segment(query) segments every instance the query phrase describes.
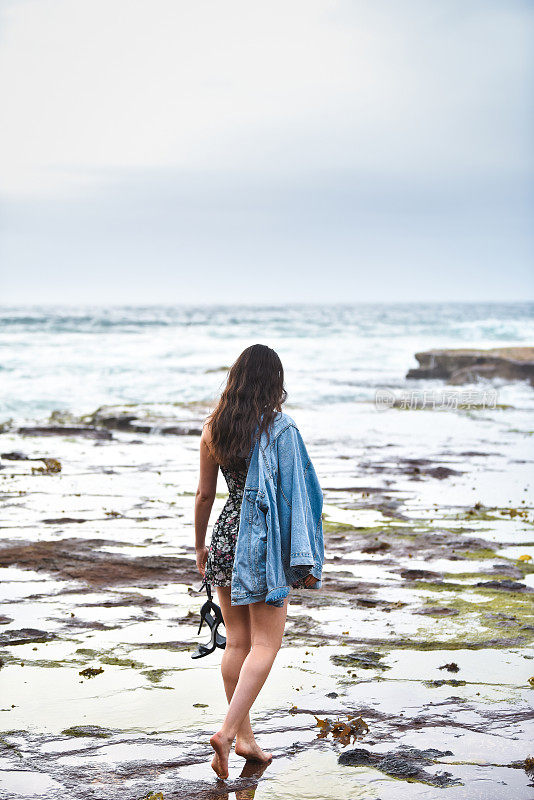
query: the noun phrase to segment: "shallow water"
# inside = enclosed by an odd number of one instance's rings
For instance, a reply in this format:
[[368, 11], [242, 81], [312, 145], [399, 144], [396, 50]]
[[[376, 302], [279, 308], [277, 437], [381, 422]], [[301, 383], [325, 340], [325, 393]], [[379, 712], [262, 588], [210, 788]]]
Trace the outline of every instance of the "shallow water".
[[[2, 509], [0, 653], [0, 798], [48, 800], [64, 793], [74, 798], [124, 797], [139, 800], [159, 791], [165, 798], [370, 798], [425, 798], [530, 800], [534, 787], [523, 765], [534, 740], [531, 679], [534, 675], [533, 562], [518, 557], [534, 553], [532, 415], [534, 389], [522, 384], [498, 385], [499, 401], [507, 408], [441, 411], [374, 408], [375, 386], [409, 387], [404, 377], [416, 351], [432, 346], [532, 343], [531, 307], [444, 307], [438, 319], [428, 309], [327, 312], [307, 317], [305, 310], [240, 312], [229, 329], [230, 310], [177, 312], [107, 310], [51, 316], [37, 311], [13, 313], [0, 334], [5, 419], [19, 416], [0, 433], [0, 452], [60, 459], [60, 474], [31, 473], [40, 462], [0, 459]], [[193, 662], [200, 604], [193, 554], [193, 496], [197, 483], [198, 435], [162, 435], [161, 428], [178, 422], [200, 426], [224, 372], [206, 372], [226, 364], [244, 345], [267, 338], [280, 346], [292, 391], [287, 409], [300, 426], [324, 490], [326, 563], [322, 590], [292, 592], [283, 646], [251, 713], [260, 745], [274, 752], [274, 760], [263, 772], [232, 755], [228, 782], [217, 781], [210, 768], [209, 735], [220, 725], [226, 707], [219, 668], [221, 651]], [[73, 436], [25, 436], [17, 433], [18, 421], [45, 421], [56, 408], [71, 415], [69, 425], [95, 410], [100, 402], [119, 403], [109, 414], [127, 411], [153, 426], [150, 432], [112, 430], [109, 441]], [[417, 778], [395, 777], [375, 766], [339, 764], [340, 754], [361, 747], [374, 755], [403, 752], [402, 747], [453, 752], [427, 759]], [[320, 732], [316, 719], [345, 719], [361, 715], [369, 730], [347, 744]], [[89, 359], [86, 382], [71, 380], [82, 352]], [[224, 480], [220, 478], [211, 524], [224, 504]], [[439, 480], [426, 470], [439, 465], [457, 472]], [[442, 771], [451, 773], [445, 789], [431, 784]], [[93, 678], [79, 675], [87, 667], [102, 668]]]

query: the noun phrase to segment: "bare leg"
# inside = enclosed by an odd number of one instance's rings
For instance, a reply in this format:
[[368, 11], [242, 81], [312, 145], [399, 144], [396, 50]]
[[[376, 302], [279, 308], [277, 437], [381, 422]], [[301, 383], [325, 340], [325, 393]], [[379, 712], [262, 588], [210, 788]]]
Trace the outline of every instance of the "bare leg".
[[253, 703], [266, 680], [281, 644], [286, 620], [288, 598], [286, 598], [282, 607], [270, 606], [264, 602], [252, 603], [247, 606], [250, 614], [251, 634], [251, 649], [242, 664], [238, 680], [231, 698], [227, 714], [220, 730], [210, 738], [210, 742], [216, 753], [214, 769], [221, 778], [228, 778], [228, 754], [233, 741], [246, 718]]
[[[237, 683], [242, 665], [251, 648], [251, 628], [249, 606], [232, 606], [230, 599], [230, 587], [217, 587], [218, 596], [225, 623], [226, 636], [227, 640], [221, 663], [221, 669], [227, 698], [230, 703]], [[256, 742], [251, 726], [248, 711], [237, 732], [235, 750], [237, 754], [249, 760], [254, 760], [266, 763], [271, 760], [273, 754], [264, 752]], [[218, 759], [216, 754], [212, 765], [217, 773]]]

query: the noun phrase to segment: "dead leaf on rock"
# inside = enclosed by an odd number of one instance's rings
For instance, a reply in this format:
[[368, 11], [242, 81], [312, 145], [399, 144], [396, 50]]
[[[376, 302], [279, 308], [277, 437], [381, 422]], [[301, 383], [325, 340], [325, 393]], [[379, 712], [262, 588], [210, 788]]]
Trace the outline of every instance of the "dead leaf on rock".
[[60, 462], [58, 459], [50, 458], [37, 459], [44, 463], [44, 467], [32, 467], [32, 474], [39, 474], [46, 475], [53, 474], [61, 472], [62, 467]]
[[321, 719], [315, 715], [316, 725], [320, 728], [320, 732], [317, 734], [317, 738], [326, 738], [330, 732], [334, 738], [345, 746], [358, 738], [368, 732], [369, 729], [367, 724], [362, 717], [353, 717], [347, 713], [348, 721], [346, 722], [338, 718], [334, 722], [327, 718]]

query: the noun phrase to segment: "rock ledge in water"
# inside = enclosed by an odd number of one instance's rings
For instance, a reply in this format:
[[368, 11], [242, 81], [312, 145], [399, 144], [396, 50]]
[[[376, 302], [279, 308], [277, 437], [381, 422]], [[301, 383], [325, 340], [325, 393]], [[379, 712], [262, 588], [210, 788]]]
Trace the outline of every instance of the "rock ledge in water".
[[408, 370], [406, 378], [434, 378], [443, 379], [452, 384], [461, 384], [475, 382], [480, 378], [492, 379], [497, 378], [508, 380], [527, 380], [534, 387], [534, 347], [507, 347], [484, 350], [472, 349], [438, 349], [420, 352], [415, 354], [419, 367]]

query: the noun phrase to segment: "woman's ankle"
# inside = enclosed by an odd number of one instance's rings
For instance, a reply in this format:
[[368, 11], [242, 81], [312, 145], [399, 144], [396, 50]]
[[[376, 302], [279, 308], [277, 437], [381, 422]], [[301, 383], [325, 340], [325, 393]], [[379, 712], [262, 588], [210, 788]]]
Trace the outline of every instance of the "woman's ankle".
[[256, 742], [255, 737], [252, 731], [243, 733], [238, 732], [236, 735], [236, 744], [240, 743], [241, 744], [252, 744]]
[[227, 742], [231, 745], [233, 741], [237, 734], [232, 734], [227, 732], [224, 728], [222, 728], [214, 734], [222, 741]]

